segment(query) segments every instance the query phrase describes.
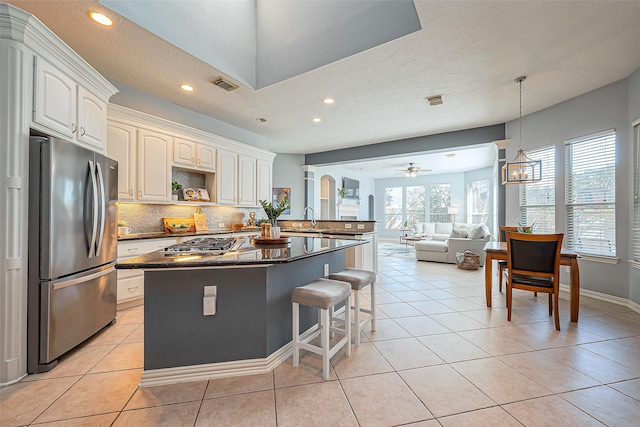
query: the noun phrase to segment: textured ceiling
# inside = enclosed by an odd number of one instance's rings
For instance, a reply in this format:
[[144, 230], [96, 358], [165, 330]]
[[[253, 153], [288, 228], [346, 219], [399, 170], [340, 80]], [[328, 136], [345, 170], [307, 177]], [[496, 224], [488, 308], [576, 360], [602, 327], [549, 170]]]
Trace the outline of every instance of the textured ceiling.
[[328, 64], [419, 30], [420, 23], [412, 0], [374, 0], [340, 1], [313, 0], [297, 1], [251, 0], [217, 1], [148, 1], [100, 0], [101, 4], [228, 75], [233, 79], [255, 89], [259, 89]]
[[[270, 140], [270, 150], [281, 153], [308, 153], [489, 125], [514, 120], [518, 115], [518, 86], [512, 80], [519, 75], [529, 76], [523, 86], [523, 114], [528, 114], [624, 78], [640, 67], [640, 1], [415, 1], [421, 30], [259, 90], [242, 85], [234, 92], [226, 92], [209, 83], [223, 73], [115, 14], [115, 28], [100, 28], [87, 18], [89, 8], [110, 12], [95, 0], [73, 1], [45, 1], [8, 1], [36, 16], [107, 78], [266, 137]], [[443, 93], [444, 105], [429, 107], [424, 97]], [[177, 85], [183, 82], [194, 84], [196, 91], [191, 94], [182, 93]], [[322, 103], [324, 97], [335, 97], [336, 103], [329, 106]], [[257, 123], [256, 117], [267, 117], [268, 123]], [[322, 123], [312, 123], [311, 117], [322, 117]], [[198, 0], [182, 2], [196, 8]]]

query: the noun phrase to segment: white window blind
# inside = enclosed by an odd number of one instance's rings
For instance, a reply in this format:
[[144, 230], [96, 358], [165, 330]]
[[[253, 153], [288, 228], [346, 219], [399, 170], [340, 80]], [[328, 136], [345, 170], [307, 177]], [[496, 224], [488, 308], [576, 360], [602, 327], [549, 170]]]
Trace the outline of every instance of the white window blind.
[[533, 160], [541, 160], [542, 179], [533, 183], [520, 185], [520, 224], [530, 226], [535, 223], [533, 232], [538, 233], [555, 233], [555, 146], [548, 146], [525, 151], [525, 154]]
[[575, 139], [565, 142], [566, 156], [566, 181], [567, 234], [566, 238], [567, 246], [579, 253], [612, 257], [616, 257], [616, 243], [615, 236], [616, 232], [615, 217], [616, 210], [615, 197], [615, 169], [616, 135], [614, 129], [604, 132]]
[[638, 123], [633, 127], [634, 139], [634, 202], [634, 212], [633, 235], [633, 260], [640, 263], [640, 123]]

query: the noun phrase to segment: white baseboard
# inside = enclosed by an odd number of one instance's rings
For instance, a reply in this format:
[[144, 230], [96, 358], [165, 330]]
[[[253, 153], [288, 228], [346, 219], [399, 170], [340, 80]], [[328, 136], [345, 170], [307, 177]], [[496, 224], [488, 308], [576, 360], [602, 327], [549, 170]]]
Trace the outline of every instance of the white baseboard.
[[[215, 379], [239, 376], [261, 374], [270, 372], [292, 355], [293, 346], [290, 342], [265, 358], [204, 364], [180, 367], [149, 370], [143, 371], [139, 387], [146, 387]], [[312, 333], [317, 329], [317, 325], [314, 325], [300, 336], [305, 337]]]
[[[640, 304], [634, 302], [628, 299], [610, 295], [582, 288], [580, 290], [580, 298], [585, 297], [603, 301], [618, 305], [629, 308], [634, 311], [640, 313]], [[565, 284], [560, 284], [560, 291], [569, 293], [570, 289], [570, 286]]]

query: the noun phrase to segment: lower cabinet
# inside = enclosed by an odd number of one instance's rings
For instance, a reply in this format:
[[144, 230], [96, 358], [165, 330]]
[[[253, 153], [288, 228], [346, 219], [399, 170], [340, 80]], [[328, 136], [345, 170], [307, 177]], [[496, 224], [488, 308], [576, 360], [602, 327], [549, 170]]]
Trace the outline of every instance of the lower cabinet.
[[[139, 269], [117, 269], [117, 301], [119, 308], [141, 304], [144, 296], [144, 271]], [[176, 238], [162, 238], [158, 239], [130, 240], [118, 242], [118, 256], [117, 261], [121, 262], [134, 257], [159, 250], [176, 243]]]

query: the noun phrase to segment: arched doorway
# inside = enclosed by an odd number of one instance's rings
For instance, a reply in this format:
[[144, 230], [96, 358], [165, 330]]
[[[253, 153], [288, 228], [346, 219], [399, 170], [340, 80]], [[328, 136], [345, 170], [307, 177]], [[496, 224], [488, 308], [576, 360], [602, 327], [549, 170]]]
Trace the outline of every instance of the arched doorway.
[[322, 175], [320, 182], [321, 187], [320, 190], [320, 219], [327, 220], [336, 220], [336, 188], [335, 179], [329, 175]]

